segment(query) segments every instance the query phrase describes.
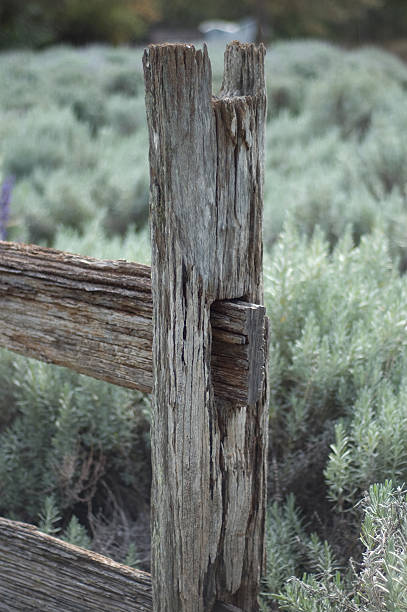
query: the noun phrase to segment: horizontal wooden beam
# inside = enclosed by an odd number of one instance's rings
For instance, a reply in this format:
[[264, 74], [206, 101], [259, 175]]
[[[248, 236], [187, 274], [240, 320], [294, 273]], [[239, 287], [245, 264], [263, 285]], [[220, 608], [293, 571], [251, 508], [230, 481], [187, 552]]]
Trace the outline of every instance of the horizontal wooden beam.
[[[152, 315], [151, 274], [149, 266], [119, 260], [115, 261], [99, 260], [32, 245], [0, 242], [0, 345], [23, 355], [70, 368], [78, 372], [125, 387], [151, 392], [153, 383], [152, 362]], [[216, 396], [235, 402], [254, 404], [260, 395], [263, 383], [265, 356], [265, 307], [240, 301], [222, 301], [213, 303], [211, 314], [212, 336], [212, 379]]]
[[[101, 555], [81, 548], [40, 532], [35, 526], [2, 518], [0, 519], [0, 609], [12, 612], [37, 612], [42, 609], [51, 612], [142, 612], [153, 612], [151, 574], [115, 562]], [[213, 612], [243, 612], [233, 605], [217, 602]]]
[[35, 526], [0, 518], [0, 609], [8, 611], [29, 612], [44, 610], [51, 612], [63, 612], [152, 612], [152, 590], [150, 574], [120, 564], [100, 555], [83, 549], [42, 533]]

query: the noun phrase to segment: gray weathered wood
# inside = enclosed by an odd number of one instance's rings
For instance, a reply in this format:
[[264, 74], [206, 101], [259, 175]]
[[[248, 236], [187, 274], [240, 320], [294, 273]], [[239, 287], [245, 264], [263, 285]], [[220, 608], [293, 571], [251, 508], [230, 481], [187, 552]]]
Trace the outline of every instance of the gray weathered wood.
[[146, 573], [120, 564], [100, 555], [77, 547], [42, 533], [33, 526], [0, 518], [0, 611], [9, 612], [152, 612], [151, 575]]
[[231, 43], [226, 50], [224, 81], [220, 98], [211, 97], [211, 70], [206, 48], [202, 52], [189, 45], [152, 45], [144, 56], [147, 113], [150, 142], [150, 163], [152, 259], [154, 387], [152, 438], [153, 484], [152, 491], [152, 565], [154, 609], [158, 612], [210, 612], [217, 601], [234, 605], [248, 612], [257, 610], [257, 595], [263, 560], [267, 435], [266, 382], [262, 381], [261, 397], [255, 394], [245, 404], [214, 397], [211, 356], [212, 337], [210, 323], [211, 306], [215, 301], [233, 299], [262, 304], [262, 236], [263, 142], [266, 103], [264, 81], [264, 47]]
[[239, 608], [238, 608], [232, 604], [226, 604], [221, 602], [217, 602], [214, 607], [213, 612], [244, 612]]
[[[115, 384], [148, 392], [152, 391], [152, 316], [151, 271], [148, 266], [124, 261], [103, 261], [35, 246], [0, 242], [0, 345], [25, 355], [71, 368], [77, 371]], [[264, 369], [264, 307], [238, 302], [217, 302], [210, 313], [214, 339], [212, 355], [213, 377], [216, 395], [244, 403], [261, 392]]]

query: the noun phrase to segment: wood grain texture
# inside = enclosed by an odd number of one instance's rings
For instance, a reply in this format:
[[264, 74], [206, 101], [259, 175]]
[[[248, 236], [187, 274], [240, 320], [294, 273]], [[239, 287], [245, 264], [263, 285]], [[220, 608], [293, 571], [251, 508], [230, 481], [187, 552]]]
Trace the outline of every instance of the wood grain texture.
[[33, 526], [0, 518], [0, 610], [7, 612], [152, 612], [151, 575], [117, 563], [101, 555], [77, 547], [42, 533]]
[[[147, 573], [115, 562], [103, 556], [67, 543], [39, 531], [35, 526], [6, 519], [0, 517], [0, 609], [4, 612], [153, 612], [151, 575]], [[217, 602], [213, 612], [244, 612], [234, 606]]]
[[243, 612], [241, 609], [231, 604], [227, 604], [220, 602], [216, 602], [213, 612]]
[[[25, 355], [70, 368], [82, 373], [119, 385], [150, 393], [152, 389], [152, 317], [151, 270], [148, 266], [124, 261], [107, 261], [78, 256], [36, 246], [0, 242], [0, 345]], [[244, 403], [254, 394], [260, 395], [265, 363], [259, 364], [256, 355], [264, 356], [264, 307], [236, 302], [217, 302], [212, 309], [211, 318], [214, 339], [212, 357], [213, 377], [216, 395]]]
[[[153, 350], [155, 367], [152, 439], [153, 482], [152, 493], [152, 563], [154, 608], [158, 612], [211, 612], [217, 600], [250, 612], [257, 610], [257, 595], [263, 561], [267, 438], [266, 380], [254, 384], [262, 392], [249, 394], [244, 405], [228, 397], [215, 397], [211, 374], [211, 351], [217, 344], [210, 327], [211, 308], [219, 299], [262, 304], [262, 205], [264, 129], [265, 120], [264, 47], [231, 43], [226, 50], [224, 82], [220, 98], [211, 97], [211, 69], [206, 47], [202, 52], [189, 45], [152, 45], [144, 56], [147, 114], [150, 142], [150, 203], [152, 244]], [[255, 349], [251, 359], [265, 362], [263, 356]]]

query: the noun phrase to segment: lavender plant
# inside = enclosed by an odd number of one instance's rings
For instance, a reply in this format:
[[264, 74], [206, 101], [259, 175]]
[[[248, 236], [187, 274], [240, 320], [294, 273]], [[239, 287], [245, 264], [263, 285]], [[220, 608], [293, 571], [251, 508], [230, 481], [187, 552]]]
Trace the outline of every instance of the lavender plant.
[[360, 566], [354, 563], [350, 564], [348, 574], [326, 567], [327, 554], [317, 555], [322, 561], [313, 573], [305, 574], [301, 580], [293, 578], [285, 586], [282, 592], [276, 596], [280, 609], [292, 612], [364, 612], [403, 611], [407, 610], [407, 567], [406, 563], [407, 547], [407, 505], [405, 489], [394, 487], [392, 481], [387, 481], [383, 484], [375, 484], [370, 487], [360, 504], [364, 517], [361, 529], [360, 539], [364, 549]]
[[7, 240], [7, 230], [9, 219], [10, 214], [10, 210], [11, 196], [14, 184], [14, 176], [8, 176], [4, 181], [1, 187], [0, 196], [0, 240]]

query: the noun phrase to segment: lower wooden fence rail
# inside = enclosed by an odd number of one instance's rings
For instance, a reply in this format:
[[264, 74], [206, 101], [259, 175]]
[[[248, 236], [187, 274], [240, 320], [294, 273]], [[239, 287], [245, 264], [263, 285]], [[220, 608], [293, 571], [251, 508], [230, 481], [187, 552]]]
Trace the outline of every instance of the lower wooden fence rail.
[[[0, 518], [0, 611], [5, 612], [40, 612], [153, 612], [151, 574], [115, 562], [110, 559], [40, 532], [35, 526]], [[241, 612], [238, 607], [218, 602], [212, 612]]]
[[0, 518], [0, 611], [32, 612], [45, 611], [75, 612], [152, 612], [152, 590], [150, 574], [120, 564], [100, 555], [83, 549], [42, 533], [33, 526]]

